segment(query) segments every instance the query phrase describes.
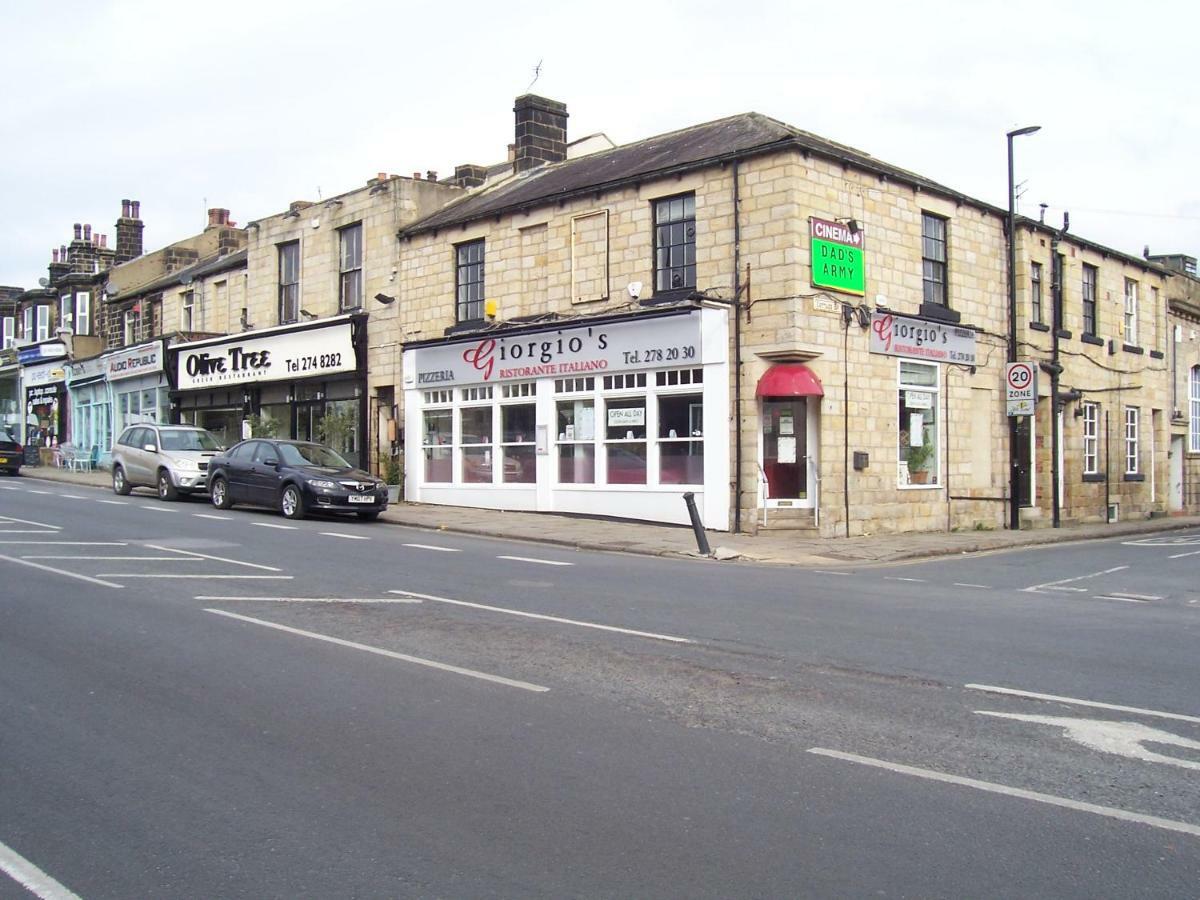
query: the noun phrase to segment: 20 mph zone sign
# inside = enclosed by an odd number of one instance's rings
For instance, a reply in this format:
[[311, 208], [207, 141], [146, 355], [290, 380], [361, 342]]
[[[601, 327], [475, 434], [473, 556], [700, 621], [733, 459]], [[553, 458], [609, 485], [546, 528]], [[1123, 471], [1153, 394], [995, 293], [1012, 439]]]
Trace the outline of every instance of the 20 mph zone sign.
[[1007, 363], [1005, 374], [1005, 384], [1007, 413], [1008, 417], [1034, 414], [1037, 395], [1036, 368], [1033, 363], [1021, 362]]

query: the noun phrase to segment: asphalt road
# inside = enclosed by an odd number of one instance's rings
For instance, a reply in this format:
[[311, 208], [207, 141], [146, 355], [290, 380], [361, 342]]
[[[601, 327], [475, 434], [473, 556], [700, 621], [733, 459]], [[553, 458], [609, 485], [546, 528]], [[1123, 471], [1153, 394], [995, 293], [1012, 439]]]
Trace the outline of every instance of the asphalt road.
[[335, 519], [290, 523], [265, 510], [216, 511], [199, 500], [171, 503], [21, 477], [0, 482], [0, 896], [162, 897], [913, 896], [1182, 897], [1200, 894], [1200, 533], [1092, 542], [886, 568], [811, 570], [588, 553]]

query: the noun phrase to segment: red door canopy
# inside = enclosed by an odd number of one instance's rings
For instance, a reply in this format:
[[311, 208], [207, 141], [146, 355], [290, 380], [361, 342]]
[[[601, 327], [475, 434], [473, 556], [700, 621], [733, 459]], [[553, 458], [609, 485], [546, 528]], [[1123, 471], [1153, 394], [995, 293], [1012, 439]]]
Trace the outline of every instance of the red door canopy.
[[786, 363], [773, 365], [759, 380], [756, 391], [756, 397], [775, 397], [824, 396], [823, 386], [817, 376], [805, 365], [797, 363]]

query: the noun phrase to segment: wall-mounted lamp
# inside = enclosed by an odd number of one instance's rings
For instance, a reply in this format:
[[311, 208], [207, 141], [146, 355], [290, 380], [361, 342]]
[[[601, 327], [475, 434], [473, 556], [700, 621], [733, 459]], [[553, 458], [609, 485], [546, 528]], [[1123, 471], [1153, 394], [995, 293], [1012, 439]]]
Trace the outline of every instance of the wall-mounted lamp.
[[301, 308], [299, 311], [301, 316], [306, 320], [313, 320], [318, 318], [317, 315], [305, 309]]
[[389, 305], [395, 302], [396, 298], [382, 293], [378, 293], [373, 298], [382, 305]]
[[835, 219], [836, 222], [846, 225], [851, 234], [858, 234], [860, 230], [860, 225], [857, 219], [851, 218], [840, 217]]

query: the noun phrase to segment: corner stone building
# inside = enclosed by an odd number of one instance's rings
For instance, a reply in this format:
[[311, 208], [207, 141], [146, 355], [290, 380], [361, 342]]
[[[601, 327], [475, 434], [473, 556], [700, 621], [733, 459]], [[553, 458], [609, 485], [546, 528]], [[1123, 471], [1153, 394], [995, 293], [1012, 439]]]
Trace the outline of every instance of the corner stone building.
[[[1009, 508], [1009, 442], [1004, 389], [1007, 326], [1006, 211], [760, 114], [748, 113], [576, 157], [566, 141], [566, 107], [528, 94], [518, 100], [511, 170], [399, 232], [399, 305], [383, 343], [402, 342], [407, 499], [423, 502], [582, 513], [674, 522], [689, 521], [683, 495], [692, 493], [705, 527], [718, 530], [805, 529], [827, 536], [1005, 526]], [[1098, 268], [1106, 334], [1114, 333], [1113, 307], [1133, 280], [1147, 344], [1115, 351], [1149, 365], [1075, 374], [1085, 362], [1062, 363], [1058, 404], [1119, 392], [1120, 440], [1137, 461], [1137, 471], [1104, 470], [1125, 517], [1164, 513], [1163, 491], [1153, 489], [1166, 464], [1165, 375], [1156, 356], [1165, 318], [1163, 267], [1074, 238], [1062, 247], [1082, 279], [1081, 259]], [[1098, 519], [1107, 514], [1081, 464], [1063, 462], [1059, 502], [1066, 521]], [[1033, 486], [1025, 521], [1049, 524], [1047, 426], [1026, 426]], [[1031, 287], [1022, 285], [1021, 359], [1051, 363], [1051, 350], [1031, 328]], [[1046, 255], [1047, 229], [1021, 220], [1018, 275]], [[1085, 440], [1069, 414], [1059, 441], [1064, 459], [1083, 458]], [[1139, 410], [1130, 444], [1124, 438], [1128, 407]], [[1088, 433], [1089, 466], [1095, 466], [1096, 435]]]

